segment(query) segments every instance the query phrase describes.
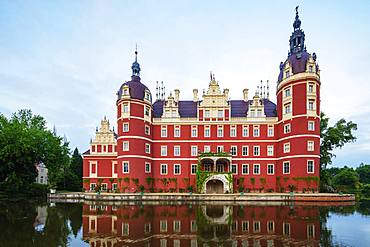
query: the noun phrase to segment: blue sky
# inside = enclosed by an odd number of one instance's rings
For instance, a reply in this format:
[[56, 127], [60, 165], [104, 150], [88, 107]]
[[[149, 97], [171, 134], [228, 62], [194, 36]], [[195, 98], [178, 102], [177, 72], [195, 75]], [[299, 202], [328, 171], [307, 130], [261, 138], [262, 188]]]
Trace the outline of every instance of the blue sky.
[[29, 108], [46, 118], [50, 127], [55, 125], [60, 135], [66, 135], [72, 147], [77, 146], [82, 152], [88, 147], [88, 143], [101, 119], [106, 115], [111, 122], [115, 122], [115, 94], [122, 83], [130, 79], [135, 43], [139, 45], [139, 59], [142, 69], [142, 80], [155, 95], [155, 81], [164, 81], [168, 92], [179, 87], [181, 99], [192, 98], [192, 88], [202, 89], [208, 87], [209, 71], [213, 71], [221, 86], [229, 88], [231, 98], [242, 99], [242, 89], [248, 87], [253, 93], [260, 80], [270, 80], [273, 94], [278, 73], [279, 63], [287, 58], [288, 42], [291, 33], [295, 6], [300, 4], [300, 16], [306, 36], [306, 44], [309, 52], [316, 52], [321, 69], [322, 91], [322, 110], [334, 121], [343, 117], [358, 123], [357, 142], [346, 146], [338, 152], [333, 164], [356, 166], [361, 162], [370, 163], [370, 36], [369, 1], [166, 1], [27, 1], [1, 0], [0, 5], [0, 112], [7, 116], [21, 108]]

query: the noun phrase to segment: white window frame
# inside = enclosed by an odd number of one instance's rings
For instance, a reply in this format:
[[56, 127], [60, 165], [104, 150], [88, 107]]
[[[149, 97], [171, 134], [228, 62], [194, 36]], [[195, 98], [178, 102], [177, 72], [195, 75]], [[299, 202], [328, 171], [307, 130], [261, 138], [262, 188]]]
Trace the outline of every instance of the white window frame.
[[[182, 171], [181, 173], [181, 164], [174, 164], [173, 167], [173, 174], [176, 175], [181, 175]], [[176, 167], [180, 168], [179, 169], [179, 170], [180, 171], [176, 172]]]
[[[242, 175], [248, 175], [249, 173], [249, 164], [242, 164]], [[246, 172], [244, 172], [244, 167], [246, 167]]]
[[[129, 132], [129, 123], [125, 122], [122, 124], [122, 132]], [[124, 127], [127, 126], [127, 129]]]
[[146, 125], [145, 125], [144, 129], [145, 127], [144, 131], [145, 129], [145, 134], [148, 135], [150, 135], [150, 126]]
[[307, 110], [311, 111], [315, 111], [316, 109], [315, 104], [315, 100], [313, 99], [308, 99], [307, 104]]
[[249, 137], [249, 126], [247, 125], [243, 125], [242, 129], [243, 127], [242, 132], [243, 130], [242, 136], [245, 137]]
[[[284, 161], [283, 164], [283, 174], [290, 174], [290, 169], [291, 171], [290, 166], [290, 162], [288, 161]], [[285, 171], [285, 167], [286, 163], [288, 166], [288, 172]]]
[[283, 146], [283, 153], [289, 153], [290, 151], [290, 142], [286, 142], [288, 143], [284, 143]]
[[267, 156], [273, 156], [274, 154], [274, 145], [268, 145], [267, 148]]
[[145, 162], [145, 166], [144, 170], [145, 168], [145, 173], [150, 173], [151, 171], [151, 163], [147, 162]]
[[174, 148], [174, 156], [179, 157], [177, 156], [181, 156], [181, 146], [179, 145], [175, 145]]
[[196, 125], [192, 125], [191, 128], [191, 137], [198, 137], [198, 126]]
[[197, 156], [198, 156], [198, 146], [191, 146], [191, 156], [194, 156], [192, 157]]
[[[210, 125], [205, 125], [204, 128], [204, 137], [211, 137], [211, 129]], [[207, 134], [208, 131], [208, 136]]]
[[204, 148], [204, 152], [211, 152], [211, 148], [210, 145], [205, 145]]
[[[125, 174], [129, 174], [130, 169], [129, 165], [129, 161], [122, 161], [122, 173]], [[125, 164], [127, 164], [127, 171], [125, 171]]]
[[285, 89], [284, 90], [284, 98], [292, 97], [291, 96], [291, 88], [289, 87]]
[[[315, 131], [315, 121], [308, 121], [308, 126], [307, 127], [308, 131]], [[310, 124], [312, 124], [312, 128], [311, 129]]]
[[[229, 169], [231, 169], [228, 171], [235, 175], [239, 174], [238, 173], [238, 165], [236, 164], [231, 164]], [[233, 168], [235, 168], [235, 172], [233, 172]]]
[[[313, 174], [315, 170], [314, 165], [314, 160], [307, 160], [307, 173], [309, 174]], [[309, 171], [309, 162], [312, 162], [312, 171]]]
[[167, 220], [160, 220], [160, 232], [167, 232], [168, 230], [168, 225]]
[[[130, 112], [130, 104], [128, 103], [123, 103], [122, 106], [122, 113], [121, 111], [122, 115], [129, 114]], [[124, 107], [127, 106], [127, 108]], [[127, 109], [127, 111], [124, 110]]]
[[[260, 175], [261, 171], [261, 169], [260, 164], [253, 164], [253, 175]], [[258, 172], [255, 171], [257, 170], [255, 170], [258, 166]]]
[[[274, 175], [275, 173], [275, 169], [274, 164], [267, 164], [267, 175]], [[270, 172], [269, 171], [269, 167], [272, 167], [272, 173]]]
[[205, 110], [204, 113], [204, 118], [210, 118], [211, 117], [210, 114], [210, 110]]
[[217, 146], [217, 152], [219, 153], [220, 152], [224, 152], [224, 146]]
[[122, 236], [129, 236], [129, 223], [122, 222]]
[[[196, 173], [197, 168], [197, 164], [191, 164], [191, 175], [195, 175]], [[195, 167], [194, 173], [193, 171], [193, 167]]]
[[230, 125], [230, 137], [237, 137], [237, 126], [235, 125]]
[[[230, 154], [233, 156], [237, 156], [237, 146], [231, 146], [230, 149]], [[235, 149], [235, 153], [233, 155], [233, 149]]]
[[166, 145], [162, 145], [161, 148], [161, 156], [167, 156], [167, 146]]
[[168, 137], [168, 132], [167, 125], [161, 125], [161, 137]]
[[[168, 173], [168, 165], [166, 164], [161, 164], [160, 167], [160, 174], [163, 175], [167, 175]], [[163, 169], [161, 168], [165, 167], [165, 171], [167, 172], [163, 173]]]
[[177, 138], [181, 137], [181, 126], [179, 125], [175, 125], [174, 128], [174, 137]]
[[181, 221], [179, 220], [174, 220], [173, 223], [173, 232], [180, 233], [181, 231]]
[[151, 152], [151, 145], [149, 143], [145, 143], [145, 153], [150, 154]]
[[273, 137], [274, 135], [274, 126], [268, 126], [268, 128], [267, 133], [268, 131], [267, 136], [269, 137]]
[[[248, 156], [249, 154], [249, 146], [242, 146], [242, 156]], [[246, 152], [243, 151], [247, 150], [246, 151]]]
[[[98, 171], [98, 161], [89, 161], [89, 173], [90, 177], [97, 177]], [[92, 172], [92, 166], [95, 165], [95, 173]]]
[[[260, 151], [260, 146], [253, 146], [253, 156], [260, 156], [261, 152]], [[258, 152], [255, 151], [258, 150]]]
[[[260, 137], [260, 126], [258, 125], [254, 125], [253, 128], [253, 137]], [[255, 132], [256, 131], [258, 132]]]
[[150, 106], [144, 106], [144, 117], [150, 117], [151, 115], [151, 111]]
[[224, 130], [223, 125], [218, 125], [217, 128], [217, 137], [223, 137], [224, 135]]
[[315, 147], [314, 146], [314, 141], [307, 141], [307, 151], [311, 151], [309, 152], [314, 151]]
[[284, 128], [284, 134], [290, 133], [291, 131], [291, 124], [289, 123], [287, 124], [285, 124], [283, 128]]
[[292, 112], [292, 103], [290, 102], [288, 102], [284, 104], [283, 107], [283, 113], [284, 115], [289, 114], [293, 113]]

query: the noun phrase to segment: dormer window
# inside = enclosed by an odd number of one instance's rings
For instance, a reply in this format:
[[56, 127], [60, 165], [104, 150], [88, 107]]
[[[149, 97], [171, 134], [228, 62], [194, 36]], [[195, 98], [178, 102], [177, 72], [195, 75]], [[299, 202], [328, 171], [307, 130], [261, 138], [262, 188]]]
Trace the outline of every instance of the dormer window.
[[125, 88], [123, 91], [123, 95], [127, 96], [128, 94], [129, 96], [129, 92], [128, 88]]
[[312, 73], [313, 71], [313, 65], [309, 65], [309, 72]]
[[262, 111], [263, 110], [259, 109], [257, 111], [257, 117], [262, 117]]
[[251, 110], [250, 113], [251, 111], [251, 117], [255, 117], [255, 110]]
[[218, 118], [223, 118], [224, 112], [223, 110], [218, 110]]
[[290, 71], [288, 69], [285, 73], [286, 78], [290, 77]]

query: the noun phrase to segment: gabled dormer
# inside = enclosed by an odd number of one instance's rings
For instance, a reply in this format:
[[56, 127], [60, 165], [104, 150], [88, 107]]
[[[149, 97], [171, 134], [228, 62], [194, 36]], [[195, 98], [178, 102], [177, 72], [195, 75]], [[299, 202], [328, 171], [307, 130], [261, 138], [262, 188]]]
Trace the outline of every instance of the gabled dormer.
[[110, 124], [108, 120], [107, 120], [105, 116], [104, 118], [101, 122], [100, 128], [97, 127], [96, 130], [95, 137], [90, 142], [90, 153], [99, 155], [102, 154], [112, 154], [116, 153], [116, 145], [117, 143], [114, 131], [110, 129]]
[[250, 106], [249, 104], [247, 116], [249, 118], [262, 118], [266, 117], [264, 110], [264, 103], [260, 96], [258, 92], [257, 91], [253, 98], [251, 102], [250, 100]]

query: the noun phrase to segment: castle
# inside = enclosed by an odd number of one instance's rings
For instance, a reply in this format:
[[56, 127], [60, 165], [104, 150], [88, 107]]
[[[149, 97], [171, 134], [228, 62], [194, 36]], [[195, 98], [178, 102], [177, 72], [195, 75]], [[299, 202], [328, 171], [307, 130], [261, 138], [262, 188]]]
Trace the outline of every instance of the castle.
[[110, 128], [109, 122], [105, 117], [101, 122], [101, 128], [97, 128], [95, 138], [90, 141], [90, 149], [83, 154], [83, 187], [87, 191], [144, 192], [188, 192], [209, 193], [309, 191], [318, 192], [320, 157], [320, 72], [315, 53], [311, 54], [306, 51], [305, 39], [297, 9], [293, 25], [294, 29], [290, 37], [290, 49], [286, 61], [280, 63], [280, 71], [277, 82], [276, 104], [270, 101], [270, 95], [262, 87], [250, 98], [248, 89], [243, 89], [241, 100], [230, 100], [228, 89], [221, 90], [219, 83], [212, 74], [207, 90], [200, 95], [197, 89], [193, 89], [193, 100], [180, 100], [180, 91], [176, 90], [166, 98], [157, 92], [157, 99], [153, 102], [151, 93], [141, 80], [140, 75], [141, 71], [136, 52], [135, 61], [132, 65], [132, 80], [121, 84], [117, 94], [117, 132]]

